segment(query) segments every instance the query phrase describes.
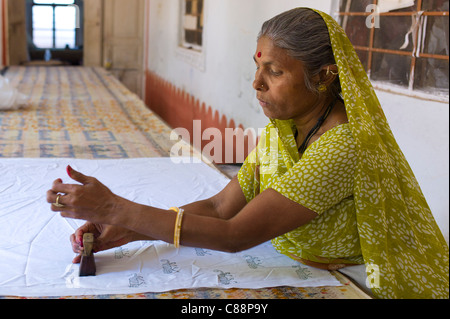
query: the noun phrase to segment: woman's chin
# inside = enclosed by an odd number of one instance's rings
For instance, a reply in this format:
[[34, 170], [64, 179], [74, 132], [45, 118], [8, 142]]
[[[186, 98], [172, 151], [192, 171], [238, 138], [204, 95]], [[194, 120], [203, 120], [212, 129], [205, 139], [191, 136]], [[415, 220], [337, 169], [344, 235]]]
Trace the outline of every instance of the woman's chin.
[[266, 108], [263, 108], [263, 111], [266, 117], [270, 119], [283, 120], [287, 120], [291, 118], [289, 118], [283, 117], [282, 115], [276, 112], [272, 112]]
[[264, 113], [266, 117], [273, 119], [277, 118], [273, 116], [276, 116], [276, 114], [270, 110], [267, 106], [263, 106], [262, 108], [263, 112]]

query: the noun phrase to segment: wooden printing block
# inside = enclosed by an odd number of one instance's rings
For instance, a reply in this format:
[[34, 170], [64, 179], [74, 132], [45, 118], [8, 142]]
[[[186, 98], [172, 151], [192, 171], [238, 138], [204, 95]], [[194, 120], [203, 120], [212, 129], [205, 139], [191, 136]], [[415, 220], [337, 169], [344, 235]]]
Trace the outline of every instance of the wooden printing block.
[[83, 236], [83, 249], [79, 271], [79, 277], [88, 276], [96, 276], [96, 268], [94, 255], [92, 251], [94, 242], [94, 235], [91, 233], [85, 233]]

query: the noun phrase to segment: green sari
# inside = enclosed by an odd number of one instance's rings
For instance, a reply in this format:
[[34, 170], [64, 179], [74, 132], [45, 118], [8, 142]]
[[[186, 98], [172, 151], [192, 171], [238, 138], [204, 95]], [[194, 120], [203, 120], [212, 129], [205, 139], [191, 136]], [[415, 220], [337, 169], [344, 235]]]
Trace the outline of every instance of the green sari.
[[[448, 246], [435, 220], [410, 167], [394, 138], [373, 88], [353, 47], [343, 30], [333, 18], [317, 10], [327, 24], [340, 79], [349, 124], [331, 130], [310, 146], [300, 159], [296, 150], [293, 122], [272, 120], [263, 134], [257, 148], [249, 155], [238, 176], [241, 187], [248, 201], [252, 200], [259, 193], [270, 187], [302, 205], [315, 211], [320, 215], [314, 221], [292, 232], [276, 238], [272, 242], [277, 250], [299, 260], [333, 264], [352, 264], [365, 263], [371, 290], [377, 298], [449, 298], [449, 253]], [[325, 190], [313, 191], [322, 185], [327, 189], [336, 181], [342, 183], [343, 192], [334, 191], [330, 197]], [[351, 158], [344, 172], [337, 159]], [[328, 175], [331, 171], [340, 171], [338, 175], [325, 181], [319, 177]], [[338, 247], [348, 246], [348, 250], [338, 250], [332, 242], [339, 242]], [[346, 225], [342, 232], [331, 232], [342, 224]], [[312, 174], [315, 178], [308, 180], [305, 176]], [[328, 170], [322, 169], [326, 160]], [[321, 203], [314, 199], [321, 198], [325, 205]], [[351, 194], [347, 191], [351, 184]]]

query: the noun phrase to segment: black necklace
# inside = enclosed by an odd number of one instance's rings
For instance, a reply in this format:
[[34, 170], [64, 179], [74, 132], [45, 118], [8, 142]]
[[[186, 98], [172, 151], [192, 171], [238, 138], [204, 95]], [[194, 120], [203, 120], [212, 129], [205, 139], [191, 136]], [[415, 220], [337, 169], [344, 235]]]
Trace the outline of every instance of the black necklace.
[[[300, 154], [303, 154], [306, 149], [309, 142], [312, 136], [315, 135], [324, 122], [331, 112], [336, 103], [338, 98], [335, 98], [329, 105], [326, 110], [324, 114], [319, 118], [317, 123], [316, 124], [310, 131], [306, 137], [304, 141], [298, 149]], [[298, 134], [298, 129], [295, 135], [295, 139], [297, 138]]]

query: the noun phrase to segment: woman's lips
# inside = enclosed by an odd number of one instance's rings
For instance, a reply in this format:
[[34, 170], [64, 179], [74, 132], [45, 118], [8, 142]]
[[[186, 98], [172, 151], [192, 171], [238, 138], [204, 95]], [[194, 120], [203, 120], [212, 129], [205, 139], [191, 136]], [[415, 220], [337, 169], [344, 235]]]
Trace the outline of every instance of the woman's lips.
[[261, 106], [264, 107], [268, 106], [270, 104], [260, 99], [258, 99]]

